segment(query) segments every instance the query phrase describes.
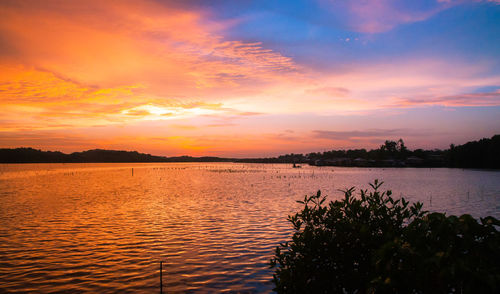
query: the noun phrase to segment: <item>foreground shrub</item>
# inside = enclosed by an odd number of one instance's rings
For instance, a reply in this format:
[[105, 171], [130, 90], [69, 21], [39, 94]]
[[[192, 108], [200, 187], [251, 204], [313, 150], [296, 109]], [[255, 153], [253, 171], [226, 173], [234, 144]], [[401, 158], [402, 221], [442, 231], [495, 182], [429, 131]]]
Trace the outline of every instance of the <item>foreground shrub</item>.
[[276, 249], [275, 255], [271, 260], [271, 267], [275, 267], [274, 281], [277, 293], [496, 293], [500, 293], [500, 235], [495, 226], [500, 225], [499, 221], [492, 217], [481, 219], [479, 223], [469, 215], [459, 217], [422, 211], [422, 203], [409, 204], [405, 199], [395, 200], [391, 197], [391, 191], [379, 192], [382, 183], [376, 180], [371, 186], [373, 191], [361, 190], [359, 199], [353, 196], [354, 188], [345, 191], [345, 199], [325, 204], [326, 198], [319, 192], [300, 201], [304, 206], [303, 210], [288, 218], [295, 230], [291, 241], [280, 245]]

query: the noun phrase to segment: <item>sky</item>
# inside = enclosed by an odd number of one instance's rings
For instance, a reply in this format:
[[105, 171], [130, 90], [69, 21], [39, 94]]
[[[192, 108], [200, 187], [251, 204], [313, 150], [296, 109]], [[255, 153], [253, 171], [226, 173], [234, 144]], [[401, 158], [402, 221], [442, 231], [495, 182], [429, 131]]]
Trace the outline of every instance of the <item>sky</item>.
[[130, 150], [166, 156], [188, 155], [197, 156], [256, 157], [351, 148], [376, 148], [386, 140], [403, 139], [410, 149], [446, 149], [451, 143], [459, 144], [500, 133], [500, 0], [369, 0], [181, 1], [18, 1], [2, 0], [0, 4], [0, 148], [32, 147], [38, 149], [72, 152], [98, 148], [105, 149]]

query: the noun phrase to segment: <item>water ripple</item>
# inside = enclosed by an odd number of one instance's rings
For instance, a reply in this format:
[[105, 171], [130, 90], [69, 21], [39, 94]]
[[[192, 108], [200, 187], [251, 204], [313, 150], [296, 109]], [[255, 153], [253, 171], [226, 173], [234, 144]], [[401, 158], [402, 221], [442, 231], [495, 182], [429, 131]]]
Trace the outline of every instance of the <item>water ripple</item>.
[[163, 260], [163, 286], [166, 291], [175, 293], [238, 292], [270, 292], [272, 288], [272, 272], [267, 266], [276, 245], [290, 238], [291, 228], [285, 217], [300, 208], [295, 201], [320, 189], [332, 199], [342, 197], [338, 189], [356, 186], [366, 188], [368, 182], [376, 178], [387, 180], [395, 195], [403, 195], [411, 201], [424, 201], [427, 210], [441, 210], [455, 214], [468, 212], [476, 216], [492, 215], [500, 218], [500, 173], [489, 171], [472, 171], [441, 169], [373, 169], [305, 167], [293, 170], [289, 165], [238, 164], [227, 163], [170, 164], [61, 164], [1, 165], [0, 181], [0, 292], [73, 293], [151, 293], [159, 290], [159, 262]]

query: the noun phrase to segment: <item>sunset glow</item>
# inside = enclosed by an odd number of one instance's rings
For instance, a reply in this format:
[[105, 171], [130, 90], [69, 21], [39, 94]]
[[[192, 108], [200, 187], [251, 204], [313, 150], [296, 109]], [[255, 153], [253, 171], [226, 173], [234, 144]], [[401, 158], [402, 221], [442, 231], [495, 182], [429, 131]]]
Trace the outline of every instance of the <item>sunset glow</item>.
[[459, 144], [500, 133], [500, 1], [461, 0], [397, 1], [393, 0], [349, 1], [200, 1], [7, 1], [0, 2], [0, 148], [30, 147], [71, 152], [97, 148], [132, 150], [159, 155], [173, 156], [178, 155], [242, 157], [269, 156], [292, 152], [303, 153], [353, 147], [368, 148], [378, 147], [384, 140], [404, 138], [409, 148], [445, 148], [451, 143]]

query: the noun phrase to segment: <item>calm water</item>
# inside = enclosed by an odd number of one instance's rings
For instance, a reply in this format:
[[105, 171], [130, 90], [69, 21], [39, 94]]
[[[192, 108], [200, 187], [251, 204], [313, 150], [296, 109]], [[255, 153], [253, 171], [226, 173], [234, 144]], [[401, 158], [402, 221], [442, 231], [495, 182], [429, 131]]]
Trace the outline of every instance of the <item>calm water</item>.
[[317, 167], [304, 166], [300, 169], [294, 169], [289, 165], [237, 164], [228, 163], [190, 164], [163, 164], [48, 164], [0, 165], [0, 292], [105, 292], [159, 292], [159, 261], [164, 260], [163, 286], [167, 292], [269, 292], [273, 288], [268, 262], [277, 244], [288, 239], [291, 231], [286, 216], [300, 208], [295, 201], [320, 189], [333, 200], [343, 195], [337, 190], [354, 186], [366, 188], [368, 182], [376, 178], [384, 180], [386, 189], [392, 189], [396, 198], [402, 196], [413, 201], [422, 201], [426, 210], [444, 211], [453, 214], [469, 213], [476, 217], [490, 215], [500, 218], [500, 171], [445, 169], [376, 169]]

